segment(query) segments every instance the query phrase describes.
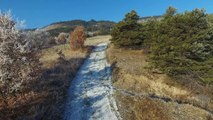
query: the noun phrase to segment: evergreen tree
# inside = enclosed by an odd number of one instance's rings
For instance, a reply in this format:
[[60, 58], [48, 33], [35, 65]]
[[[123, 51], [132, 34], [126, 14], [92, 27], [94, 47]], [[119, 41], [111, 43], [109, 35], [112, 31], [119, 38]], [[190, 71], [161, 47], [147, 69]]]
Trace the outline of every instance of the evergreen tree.
[[[213, 33], [208, 21], [207, 15], [204, 10], [196, 9], [191, 12], [186, 12], [182, 14], [175, 14], [174, 9], [169, 8], [166, 13], [164, 19], [156, 26], [156, 30], [152, 33], [154, 37], [152, 37], [152, 41], [150, 41], [151, 47], [150, 46], [151, 51], [151, 55], [150, 57], [154, 66], [167, 73], [170, 75], [186, 74], [190, 74], [198, 77], [203, 80], [208, 79], [213, 79], [211, 73], [213, 61], [212, 62], [213, 48]], [[174, 12], [168, 12], [172, 10]]]
[[152, 40], [153, 42], [156, 38], [157, 37], [156, 34], [157, 27], [159, 23], [159, 21], [154, 18], [152, 18], [146, 22], [143, 23], [143, 27], [141, 32], [143, 33], [144, 39], [144, 43], [143, 48], [145, 48], [149, 50], [152, 45]]
[[126, 14], [125, 18], [120, 22], [116, 25], [112, 31], [111, 36], [112, 34], [112, 38], [111, 40], [113, 44], [119, 47], [123, 47], [134, 46], [141, 45], [143, 42], [143, 37], [141, 32], [140, 31], [140, 30], [142, 26], [138, 23], [139, 17], [135, 11], [131, 11], [130, 13]]
[[171, 17], [177, 13], [177, 9], [171, 6], [169, 6], [168, 9], [167, 8], [165, 15], [164, 13], [164, 17], [165, 19]]
[[128, 22], [137, 23], [137, 21], [138, 21], [140, 17], [138, 15], [136, 11], [132, 10], [131, 12], [126, 14], [124, 19], [123, 20], [123, 21]]

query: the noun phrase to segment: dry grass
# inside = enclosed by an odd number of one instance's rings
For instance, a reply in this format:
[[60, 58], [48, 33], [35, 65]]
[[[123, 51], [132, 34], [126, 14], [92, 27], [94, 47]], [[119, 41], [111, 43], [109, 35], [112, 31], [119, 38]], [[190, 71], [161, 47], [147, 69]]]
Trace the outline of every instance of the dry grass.
[[57, 53], [61, 50], [65, 56], [66, 59], [68, 60], [72, 58], [85, 58], [85, 53], [87, 52], [86, 50], [78, 51], [71, 51], [70, 48], [69, 44], [63, 44], [65, 45], [54, 46], [54, 47], [42, 50], [41, 55], [42, 56], [40, 60], [43, 64], [44, 69], [45, 68], [48, 68], [52, 66], [54, 66], [57, 61], [58, 56], [59, 57]]
[[[54, 66], [54, 64], [58, 61], [56, 61], [58, 57], [58, 56], [57, 52], [61, 50], [65, 56], [67, 60], [73, 58], [85, 58], [85, 52], [88, 52], [85, 50], [75, 51], [71, 51], [70, 48], [69, 44], [63, 44], [65, 45], [61, 45], [55, 46], [51, 48], [49, 48], [42, 50], [41, 55], [42, 53], [42, 56], [40, 60], [43, 64], [44, 69], [45, 68], [48, 68], [52, 66]], [[89, 47], [91, 47], [100, 43], [107, 42], [109, 42], [109, 39], [112, 37], [108, 35], [104, 35], [106, 36], [98, 36], [89, 38], [85, 41], [85, 45]]]
[[212, 116], [211, 116], [203, 110], [201, 109], [196, 108], [190, 105], [181, 105], [171, 102], [166, 102], [161, 100], [148, 98], [149, 97], [134, 97], [125, 95], [118, 92], [116, 92], [116, 97], [118, 101], [117, 101], [119, 108], [120, 113], [121, 113], [124, 120], [211, 120], [212, 118]]
[[[159, 74], [151, 72], [147, 67], [148, 63], [146, 59], [146, 55], [142, 50], [138, 50], [122, 49], [116, 48], [111, 45], [107, 51], [108, 55], [108, 59], [112, 64], [116, 63], [113, 73], [114, 86], [120, 89], [130, 91], [139, 94], [143, 93], [149, 96], [155, 95], [161, 98], [168, 98], [174, 101], [178, 101], [179, 102], [164, 103], [160, 98], [158, 101], [150, 99], [146, 97], [142, 99], [137, 97], [125, 96], [121, 94], [117, 95], [118, 103], [122, 104], [121, 106], [121, 110], [124, 109], [132, 112], [120, 112], [124, 114], [123, 115], [127, 114], [127, 119], [135, 119], [137, 120], [149, 118], [154, 119], [164, 118], [175, 119], [206, 119], [209, 115], [208, 111], [213, 112], [213, 97], [212, 86], [203, 86], [198, 84], [193, 81], [186, 79], [179, 80], [175, 80], [171, 78], [164, 74]], [[149, 111], [150, 115], [138, 108], [143, 108], [143, 105], [147, 105], [147, 107], [145, 111]], [[172, 113], [164, 114], [164, 110], [174, 111], [178, 111]], [[179, 113], [179, 116], [175, 115]], [[128, 106], [125, 107], [125, 105], [130, 105]], [[199, 117], [195, 116], [199, 115]]]
[[[66, 101], [66, 97], [67, 89], [69, 88], [71, 80], [73, 79], [76, 73], [86, 57], [90, 53], [92, 46], [97, 44], [101, 42], [105, 42], [110, 37], [104, 36], [103, 37], [97, 36], [99, 37], [90, 38], [85, 44], [90, 45], [83, 49], [78, 51], [71, 51], [68, 44], [56, 46], [41, 51], [41, 58], [40, 60], [42, 64], [42, 75], [41, 79], [34, 81], [30, 81], [26, 85], [25, 91], [21, 94], [15, 97], [14, 96], [9, 98], [8, 99], [9, 106], [6, 107], [4, 103], [0, 99], [0, 120], [58, 120], [63, 119], [63, 114], [64, 106]], [[66, 59], [60, 59], [57, 51], [62, 51]]]
[[109, 39], [111, 39], [111, 36], [109, 35], [101, 35], [103, 36], [99, 36], [88, 38], [85, 42], [85, 44], [88, 46], [92, 46], [96, 45], [100, 43], [107, 42], [109, 42]]
[[133, 97], [124, 95], [117, 92], [116, 94], [116, 98], [120, 98], [118, 100], [119, 111], [122, 116], [123, 119], [126, 120], [162, 120], [171, 120], [169, 119], [167, 113], [168, 109], [163, 103], [163, 102], [151, 100], [152, 99], [141, 97]]

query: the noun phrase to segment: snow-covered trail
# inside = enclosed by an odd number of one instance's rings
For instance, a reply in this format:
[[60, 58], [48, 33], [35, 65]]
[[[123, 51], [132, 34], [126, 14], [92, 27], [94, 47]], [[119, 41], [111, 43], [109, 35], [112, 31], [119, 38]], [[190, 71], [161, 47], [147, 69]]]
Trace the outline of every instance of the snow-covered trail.
[[121, 119], [117, 108], [116, 103], [113, 97], [113, 90], [111, 82], [111, 69], [109, 64], [107, 64], [105, 51], [107, 46], [107, 43], [103, 43], [98, 45], [97, 45], [90, 55], [85, 61], [83, 65], [81, 67], [74, 80], [72, 81], [71, 86], [68, 93], [69, 95], [66, 106], [64, 119], [67, 120], [117, 120]]

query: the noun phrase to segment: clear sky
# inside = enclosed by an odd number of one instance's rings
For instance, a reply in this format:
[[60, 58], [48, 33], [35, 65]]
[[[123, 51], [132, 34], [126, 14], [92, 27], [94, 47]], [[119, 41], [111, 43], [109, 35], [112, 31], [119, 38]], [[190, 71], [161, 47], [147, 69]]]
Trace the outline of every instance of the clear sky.
[[148, 16], [159, 15], [163, 14], [168, 6], [172, 6], [177, 8], [180, 13], [186, 10], [191, 10], [195, 8], [203, 8], [209, 13], [213, 13], [213, 0], [0, 0], [0, 9], [3, 11], [7, 10], [11, 10], [15, 17], [26, 21], [27, 28], [31, 28], [40, 27], [47, 25], [54, 22], [68, 20], [79, 19], [88, 20], [92, 19], [99, 20], [107, 20], [118, 21], [122, 19], [126, 13], [132, 10], [136, 10], [140, 16]]

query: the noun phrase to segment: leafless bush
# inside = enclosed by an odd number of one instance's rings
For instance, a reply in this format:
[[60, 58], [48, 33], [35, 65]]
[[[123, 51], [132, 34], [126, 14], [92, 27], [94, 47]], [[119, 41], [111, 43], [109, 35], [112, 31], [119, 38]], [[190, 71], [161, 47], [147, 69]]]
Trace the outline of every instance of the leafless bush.
[[48, 47], [58, 44], [56, 42], [56, 39], [53, 37], [49, 37], [47, 44], [48, 44]]
[[8, 95], [15, 95], [20, 92], [25, 88], [24, 84], [28, 81], [37, 79], [38, 76], [38, 72], [40, 68], [39, 63], [39, 58], [37, 53], [43, 44], [40, 40], [44, 38], [43, 37], [40, 33], [40, 31], [30, 32], [21, 32], [21, 31], [17, 29], [16, 23], [9, 12], [1, 12], [0, 15], [0, 93], [1, 97], [5, 100], [5, 104], [6, 102]]
[[60, 33], [56, 39], [57, 39], [57, 43], [60, 44], [65, 44], [66, 43], [69, 36], [67, 33], [62, 33], [64, 32]]
[[29, 44], [33, 49], [39, 50], [43, 48], [48, 46], [48, 42], [50, 38], [50, 34], [48, 32], [41, 30], [37, 29], [39, 30], [24, 32], [22, 32], [23, 36], [22, 40], [23, 39], [27, 39], [27, 41], [29, 41], [28, 45]]

